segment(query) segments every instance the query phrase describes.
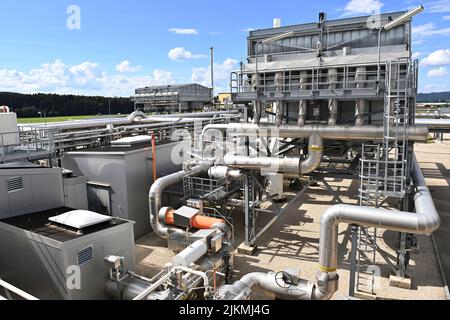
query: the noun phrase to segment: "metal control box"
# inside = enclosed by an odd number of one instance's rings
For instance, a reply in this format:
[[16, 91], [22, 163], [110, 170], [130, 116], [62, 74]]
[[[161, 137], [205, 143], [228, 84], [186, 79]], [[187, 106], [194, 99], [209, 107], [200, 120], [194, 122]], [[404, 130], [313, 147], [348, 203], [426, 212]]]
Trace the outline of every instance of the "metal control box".
[[191, 228], [192, 226], [192, 220], [199, 212], [199, 210], [191, 207], [184, 206], [174, 211], [174, 221], [175, 225], [186, 228]]
[[78, 213], [70, 208], [62, 207], [56, 209], [0, 220], [0, 258], [0, 274], [4, 280], [42, 300], [99, 300], [110, 299], [105, 290], [105, 285], [108, 279], [108, 272], [104, 267], [104, 258], [110, 255], [123, 256], [125, 265], [129, 270], [133, 270], [135, 265], [135, 252], [133, 232], [133, 222], [112, 218], [108, 221], [84, 227], [81, 232], [64, 225], [50, 223], [49, 218], [70, 212]]

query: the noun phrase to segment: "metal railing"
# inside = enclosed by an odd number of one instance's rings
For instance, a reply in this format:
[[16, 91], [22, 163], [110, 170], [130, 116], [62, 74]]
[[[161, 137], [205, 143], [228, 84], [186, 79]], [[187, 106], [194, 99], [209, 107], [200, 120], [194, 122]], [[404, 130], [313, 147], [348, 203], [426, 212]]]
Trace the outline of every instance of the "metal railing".
[[[230, 76], [230, 90], [232, 94], [245, 94], [256, 93], [256, 89], [260, 94], [268, 94], [284, 92], [288, 93], [292, 92], [299, 93], [303, 92], [305, 96], [311, 95], [311, 91], [330, 91], [330, 84], [335, 88], [331, 91], [353, 90], [351, 92], [366, 92], [370, 90], [378, 91], [380, 87], [388, 88], [389, 84], [389, 80], [386, 71], [390, 62], [381, 65], [381, 87], [377, 79], [377, 68], [375, 64], [369, 65], [365, 65], [366, 71], [357, 71], [358, 65], [332, 66], [292, 69], [270, 70], [260, 70], [256, 78], [256, 71], [246, 71], [244, 70], [232, 72]], [[398, 75], [402, 79], [404, 79], [403, 86], [412, 89], [417, 89], [417, 82], [418, 62], [406, 58], [395, 60], [400, 66]], [[337, 73], [333, 74], [332, 82], [327, 71], [331, 69], [336, 69]], [[276, 75], [278, 73], [283, 75]]]
[[13, 300], [12, 295], [11, 297], [10, 292], [26, 300], [40, 300], [35, 297], [16, 287], [7, 282], [4, 281], [0, 279], [0, 287], [4, 289], [8, 299], [11, 300]]

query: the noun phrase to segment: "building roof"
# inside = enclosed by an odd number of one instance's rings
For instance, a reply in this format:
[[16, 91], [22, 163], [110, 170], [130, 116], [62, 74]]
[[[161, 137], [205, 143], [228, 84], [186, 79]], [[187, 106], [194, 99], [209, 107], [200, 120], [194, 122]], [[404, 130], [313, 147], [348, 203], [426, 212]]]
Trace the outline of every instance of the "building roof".
[[184, 88], [194, 86], [199, 86], [207, 89], [211, 89], [208, 87], [204, 86], [197, 83], [187, 83], [183, 84], [176, 84], [162, 85], [148, 86], [140, 88], [139, 88], [136, 90], [149, 89], [155, 90], [162, 89], [160, 90], [175, 89]]
[[[286, 26], [278, 28], [269, 28], [254, 30], [249, 33], [249, 39], [263, 37], [268, 36], [274, 34], [278, 34], [293, 31], [300, 32], [304, 32], [313, 31], [318, 29], [318, 25], [317, 21], [312, 23], [308, 23], [293, 25]], [[346, 25], [359, 24], [366, 24], [369, 19], [375, 15], [366, 16], [362, 16], [349, 18], [345, 18], [332, 20], [327, 20], [326, 23], [327, 27], [333, 27]], [[381, 21], [386, 20], [390, 18], [394, 19], [401, 15], [407, 11], [402, 11], [400, 12], [394, 12], [381, 14]]]

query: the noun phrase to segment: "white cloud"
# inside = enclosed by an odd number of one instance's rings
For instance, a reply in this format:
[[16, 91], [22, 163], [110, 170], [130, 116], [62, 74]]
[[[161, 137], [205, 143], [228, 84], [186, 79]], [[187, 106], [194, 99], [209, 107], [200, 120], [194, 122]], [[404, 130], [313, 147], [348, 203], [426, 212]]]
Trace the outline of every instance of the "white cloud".
[[188, 28], [170, 28], [169, 31], [176, 34], [191, 35], [198, 35], [198, 31], [196, 29]]
[[448, 88], [447, 84], [439, 84], [441, 85], [433, 84], [429, 84], [431, 85], [426, 85], [425, 88], [424, 93], [439, 92], [443, 91], [447, 91], [448, 89]]
[[172, 84], [176, 82], [173, 77], [171, 72], [160, 70], [155, 70], [152, 74], [143, 76], [130, 76], [123, 74], [116, 74], [110, 75], [105, 71], [99, 70], [99, 64], [87, 61], [76, 65], [67, 65], [63, 61], [58, 59], [52, 63], [44, 63], [40, 67], [27, 71], [22, 71], [6, 69], [0, 69], [0, 90], [25, 93], [48, 93], [94, 95], [117, 96], [130, 96], [136, 88], [144, 86], [160, 84]]
[[141, 66], [132, 66], [131, 63], [127, 60], [125, 60], [121, 62], [116, 66], [116, 71], [123, 73], [132, 72], [136, 72], [140, 70], [141, 70]]
[[440, 36], [438, 35], [445, 36], [450, 36], [450, 27], [439, 29], [437, 29], [435, 24], [432, 22], [430, 22], [425, 24], [417, 26], [418, 27], [413, 27], [412, 31], [414, 37], [419, 37]]
[[443, 16], [443, 19], [446, 21], [450, 21], [450, 15], [445, 15], [447, 16]]
[[257, 28], [251, 27], [243, 29], [240, 31], [245, 32], [251, 32], [257, 30]]
[[352, 0], [348, 2], [344, 8], [344, 14], [342, 15], [349, 16], [347, 15], [368, 14], [378, 14], [381, 12], [381, 8], [385, 5], [383, 3], [378, 0]]
[[426, 8], [427, 11], [431, 13], [443, 13], [450, 12], [450, 0], [441, 0], [437, 1], [433, 1], [429, 3], [427, 3]]
[[423, 54], [420, 52], [414, 52], [412, 55], [412, 59], [415, 59], [413, 60], [420, 58]]
[[[216, 93], [221, 92], [225, 92], [229, 91], [229, 81], [231, 72], [237, 69], [237, 60], [229, 58], [221, 63], [214, 63], [214, 75], [215, 89]], [[211, 86], [211, 69], [209, 65], [208, 67], [192, 68], [192, 74], [191, 81], [207, 86]]]
[[433, 69], [432, 69], [428, 71], [427, 76], [430, 77], [443, 77], [450, 76], [450, 74], [447, 69], [446, 67], [441, 67]]
[[206, 56], [201, 54], [194, 54], [191, 52], [182, 47], [176, 47], [178, 48], [171, 49], [168, 54], [168, 56], [171, 60], [178, 61], [186, 60], [191, 59], [195, 59], [206, 58]]
[[441, 49], [433, 52], [426, 57], [420, 63], [424, 66], [433, 66], [446, 65], [450, 64], [450, 49]]

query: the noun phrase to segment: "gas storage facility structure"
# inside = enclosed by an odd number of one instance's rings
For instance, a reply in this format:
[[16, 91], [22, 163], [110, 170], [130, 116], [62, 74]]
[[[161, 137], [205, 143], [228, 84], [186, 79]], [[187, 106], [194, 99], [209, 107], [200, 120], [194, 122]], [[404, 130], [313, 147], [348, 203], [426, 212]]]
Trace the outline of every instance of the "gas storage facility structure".
[[[101, 300], [239, 300], [270, 299], [299, 300], [360, 299], [445, 299], [448, 292], [445, 279], [448, 274], [443, 233], [439, 230], [447, 212], [436, 205], [427, 182], [421, 150], [428, 147], [431, 133], [446, 134], [450, 128], [448, 121], [425, 118], [416, 121], [416, 99], [418, 91], [418, 61], [412, 59], [411, 19], [424, 8], [420, 7], [409, 11], [328, 21], [326, 13], [320, 13], [318, 21], [283, 27], [277, 20], [272, 28], [251, 31], [247, 40], [247, 56], [230, 76], [231, 102], [225, 111], [214, 111], [213, 89], [196, 84], [157, 86], [137, 89], [133, 97], [135, 111], [127, 117], [70, 121], [58, 123], [19, 125], [15, 114], [5, 107], [0, 112], [0, 299]], [[74, 270], [79, 270], [81, 286], [69, 286]]]

